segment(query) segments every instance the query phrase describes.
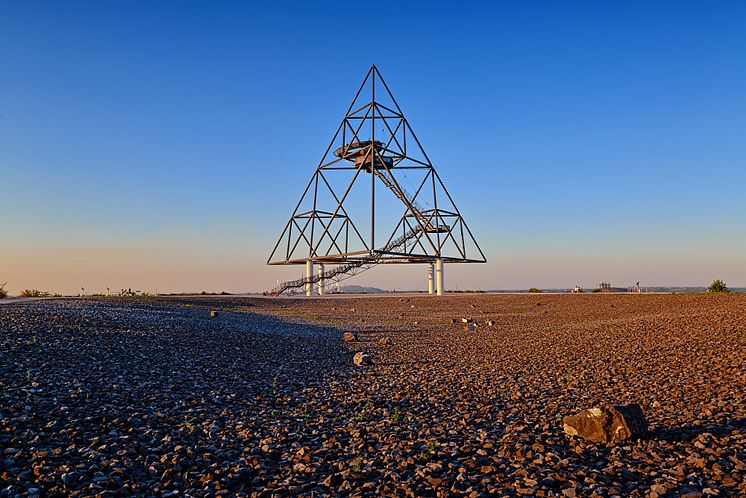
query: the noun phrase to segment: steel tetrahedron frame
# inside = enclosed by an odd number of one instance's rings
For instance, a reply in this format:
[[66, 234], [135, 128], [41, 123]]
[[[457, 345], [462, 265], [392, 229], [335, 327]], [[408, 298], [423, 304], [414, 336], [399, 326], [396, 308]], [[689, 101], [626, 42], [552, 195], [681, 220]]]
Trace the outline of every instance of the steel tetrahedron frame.
[[[268, 259], [268, 265], [307, 265], [306, 277], [282, 284], [271, 292], [278, 294], [290, 289], [306, 286], [308, 295], [313, 284], [319, 283], [319, 293], [323, 293], [325, 282], [337, 282], [379, 264], [426, 263], [432, 264], [455, 263], [485, 263], [486, 258], [376, 66], [371, 66]], [[384, 244], [376, 246], [376, 227], [377, 201], [376, 186], [392, 193], [387, 197], [405, 209]], [[369, 217], [370, 231], [365, 236], [353, 218]], [[363, 205], [363, 215], [351, 214], [352, 203], [359, 211]], [[361, 187], [370, 200], [361, 204]], [[314, 263], [321, 265], [317, 275], [311, 270]], [[332, 265], [332, 269], [324, 271], [324, 265]], [[370, 175], [370, 181], [364, 179], [366, 174]]]

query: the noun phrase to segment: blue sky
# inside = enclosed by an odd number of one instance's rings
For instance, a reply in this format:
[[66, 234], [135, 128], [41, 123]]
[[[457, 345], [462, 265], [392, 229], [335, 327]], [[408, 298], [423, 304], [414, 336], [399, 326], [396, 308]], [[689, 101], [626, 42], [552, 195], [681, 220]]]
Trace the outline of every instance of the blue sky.
[[[62, 290], [138, 287], [167, 290], [262, 290], [302, 270], [264, 266], [267, 256], [370, 64], [376, 63], [487, 255], [488, 265], [459, 266], [447, 274], [447, 285], [465, 288], [565, 287], [598, 283], [700, 285], [721, 277], [732, 285], [746, 285], [746, 167], [746, 2], [562, 2], [376, 3], [372, 6], [319, 2], [0, 2], [0, 234], [0, 277], [12, 290], [31, 286]], [[376, 268], [354, 282], [400, 288], [424, 288], [424, 268]]]

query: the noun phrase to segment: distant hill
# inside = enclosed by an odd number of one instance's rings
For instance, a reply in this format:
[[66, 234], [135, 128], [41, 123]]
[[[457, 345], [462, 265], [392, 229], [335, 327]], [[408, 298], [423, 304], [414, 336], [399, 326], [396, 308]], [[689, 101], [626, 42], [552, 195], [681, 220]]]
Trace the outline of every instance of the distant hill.
[[[374, 287], [368, 287], [356, 285], [349, 285], [340, 287], [339, 293], [348, 294], [374, 294], [385, 293], [386, 291], [382, 289]], [[336, 293], [336, 289], [331, 289], [330, 293]]]

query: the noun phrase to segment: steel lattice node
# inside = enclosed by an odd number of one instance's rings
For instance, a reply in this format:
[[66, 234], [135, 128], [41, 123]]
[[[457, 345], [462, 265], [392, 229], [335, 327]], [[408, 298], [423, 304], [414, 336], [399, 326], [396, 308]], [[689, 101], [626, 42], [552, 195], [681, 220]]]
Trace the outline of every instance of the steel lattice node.
[[[376, 66], [371, 66], [277, 242], [267, 262], [271, 265], [307, 265], [306, 277], [284, 283], [270, 292], [275, 295], [304, 286], [309, 291], [314, 284], [327, 282], [338, 282], [380, 264], [432, 264], [438, 261], [442, 263], [485, 263], [486, 258]], [[403, 213], [384, 244], [376, 244], [376, 218], [381, 206], [376, 206], [376, 186], [391, 193], [390, 201], [402, 207]], [[364, 236], [349, 211], [350, 204], [359, 202], [361, 185], [369, 196], [370, 231]], [[328, 265], [333, 267], [313, 274], [312, 264]], [[409, 174], [417, 179], [409, 191], [403, 186], [402, 179], [409, 183]]]

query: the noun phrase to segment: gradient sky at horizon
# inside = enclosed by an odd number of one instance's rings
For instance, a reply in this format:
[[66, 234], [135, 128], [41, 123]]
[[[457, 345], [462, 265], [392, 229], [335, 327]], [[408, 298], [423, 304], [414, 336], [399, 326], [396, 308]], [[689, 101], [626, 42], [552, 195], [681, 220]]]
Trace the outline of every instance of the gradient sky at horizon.
[[[376, 63], [487, 256], [487, 265], [450, 265], [446, 272], [447, 287], [487, 289], [613, 285], [705, 285], [719, 277], [732, 286], [746, 286], [746, 57], [746, 2], [516, 2], [420, 3], [376, 2], [374, 7], [325, 2], [53, 2], [0, 0], [0, 278], [13, 293], [27, 287], [67, 292], [130, 288], [152, 291], [260, 291], [303, 273], [302, 267], [267, 267], [266, 259], [370, 64]], [[349, 283], [401, 289], [423, 289], [427, 283], [423, 266], [372, 269]]]

